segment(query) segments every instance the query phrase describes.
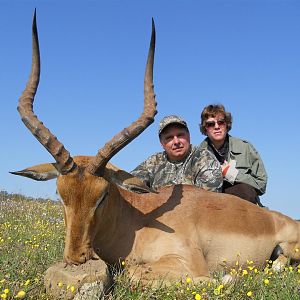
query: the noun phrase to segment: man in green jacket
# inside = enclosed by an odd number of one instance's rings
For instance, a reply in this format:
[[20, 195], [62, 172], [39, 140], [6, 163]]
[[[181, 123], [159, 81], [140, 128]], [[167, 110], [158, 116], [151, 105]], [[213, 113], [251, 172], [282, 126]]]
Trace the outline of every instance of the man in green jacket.
[[233, 137], [228, 134], [232, 126], [232, 117], [230, 113], [226, 111], [223, 105], [207, 105], [201, 113], [201, 118], [200, 131], [208, 137], [200, 144], [200, 149], [207, 149], [212, 152], [220, 163], [222, 168], [223, 182], [222, 192], [238, 196], [255, 204], [262, 206], [259, 199], [259, 195], [265, 194], [267, 182], [267, 174], [262, 161], [258, 153], [251, 143], [241, 139]]

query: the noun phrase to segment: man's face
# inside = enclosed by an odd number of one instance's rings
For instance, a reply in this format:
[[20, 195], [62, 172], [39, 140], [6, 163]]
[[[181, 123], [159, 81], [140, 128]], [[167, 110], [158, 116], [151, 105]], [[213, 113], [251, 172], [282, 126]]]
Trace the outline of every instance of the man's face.
[[183, 127], [182, 127], [175, 124], [174, 125], [170, 125], [165, 129], [163, 131], [160, 136], [160, 141], [162, 146], [166, 152], [169, 160], [172, 161], [180, 161], [184, 159], [188, 153], [190, 148], [190, 136], [188, 130]]
[[206, 124], [205, 129], [206, 127], [206, 133], [208, 137], [212, 142], [213, 144], [218, 145], [222, 145], [225, 140], [227, 132], [227, 127], [224, 115], [223, 114], [219, 114], [214, 117], [211, 117], [206, 120]]

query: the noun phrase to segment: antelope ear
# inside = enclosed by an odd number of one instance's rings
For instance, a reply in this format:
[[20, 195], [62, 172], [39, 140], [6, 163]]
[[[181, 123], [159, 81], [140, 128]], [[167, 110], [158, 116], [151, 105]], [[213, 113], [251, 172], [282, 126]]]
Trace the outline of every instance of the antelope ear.
[[57, 164], [53, 163], [48, 163], [44, 164], [41, 164], [30, 167], [20, 171], [12, 172], [8, 172], [14, 175], [17, 175], [26, 177], [39, 181], [45, 181], [56, 178], [60, 175], [55, 166]]
[[158, 192], [150, 188], [142, 181], [140, 179], [125, 171], [120, 169], [109, 163], [106, 167], [104, 172], [103, 177], [107, 180], [114, 183], [121, 188], [136, 193], [156, 193]]

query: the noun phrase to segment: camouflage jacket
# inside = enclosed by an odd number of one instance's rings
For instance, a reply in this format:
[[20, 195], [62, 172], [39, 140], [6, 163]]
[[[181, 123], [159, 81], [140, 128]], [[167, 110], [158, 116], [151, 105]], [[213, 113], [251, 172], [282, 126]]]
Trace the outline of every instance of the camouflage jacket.
[[150, 188], [157, 189], [163, 186], [177, 184], [188, 184], [195, 185], [206, 190], [220, 192], [223, 182], [220, 165], [214, 156], [207, 150], [202, 150], [196, 146], [191, 146], [191, 151], [184, 161], [178, 162], [171, 162], [168, 160], [165, 152], [157, 153], [151, 156], [133, 170], [131, 174], [139, 178], [147, 184]]

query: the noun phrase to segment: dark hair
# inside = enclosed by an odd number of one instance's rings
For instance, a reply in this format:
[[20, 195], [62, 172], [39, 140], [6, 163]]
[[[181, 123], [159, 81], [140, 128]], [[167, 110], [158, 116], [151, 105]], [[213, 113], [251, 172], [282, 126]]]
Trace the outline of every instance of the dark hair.
[[202, 134], [206, 135], [206, 123], [207, 119], [211, 117], [215, 117], [219, 114], [222, 114], [224, 117], [226, 122], [227, 132], [228, 132], [231, 130], [232, 126], [232, 117], [230, 112], [226, 112], [225, 107], [221, 104], [213, 104], [206, 106], [203, 110], [201, 114], [201, 123], [199, 124], [200, 130]]

